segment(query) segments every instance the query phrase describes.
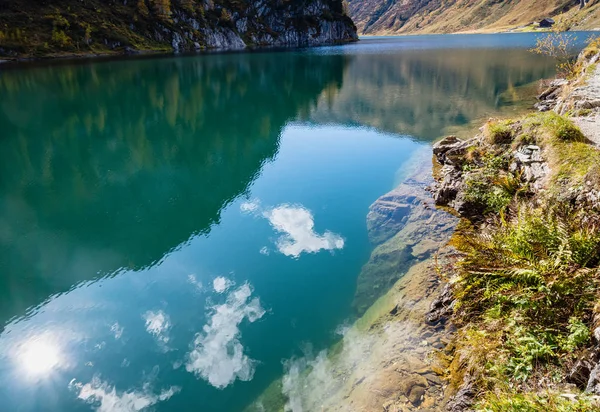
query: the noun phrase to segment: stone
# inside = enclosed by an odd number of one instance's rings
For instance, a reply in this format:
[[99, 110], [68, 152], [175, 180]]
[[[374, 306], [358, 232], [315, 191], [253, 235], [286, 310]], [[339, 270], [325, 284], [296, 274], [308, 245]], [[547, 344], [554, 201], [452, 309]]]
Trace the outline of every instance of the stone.
[[429, 382], [435, 385], [441, 386], [442, 384], [442, 383], [441, 379], [437, 376], [433, 374], [430, 373], [428, 374], [423, 375]]
[[600, 395], [600, 363], [597, 363], [593, 369], [591, 370], [589, 378], [586, 387], [586, 392], [591, 393], [595, 395]]
[[569, 84], [569, 81], [565, 79], [561, 78], [557, 79], [556, 79], [551, 82], [550, 85], [553, 86], [561, 87], [566, 85]]
[[448, 282], [444, 287], [441, 294], [433, 301], [431, 306], [426, 316], [426, 322], [430, 324], [435, 324], [439, 322], [448, 318], [452, 312], [454, 298], [451, 286]]
[[417, 373], [421, 373], [421, 371], [431, 371], [426, 364], [418, 358], [407, 353], [402, 358], [400, 361], [401, 368], [409, 371], [413, 371]]
[[445, 206], [450, 204], [454, 200], [455, 200], [458, 194], [464, 186], [462, 179], [462, 172], [451, 166], [446, 165], [442, 168], [441, 175], [443, 176], [440, 182], [433, 187], [434, 189], [432, 194], [436, 205]]
[[567, 382], [572, 383], [576, 385], [582, 389], [587, 389], [591, 372], [594, 367], [593, 363], [587, 359], [583, 358], [584, 359], [578, 359], [572, 368], [567, 376]]
[[421, 403], [426, 392], [424, 387], [418, 386], [414, 386], [407, 397], [410, 402], [415, 406], [419, 406]]
[[593, 334], [594, 337], [597, 342], [600, 342], [600, 327], [598, 327], [594, 329]]
[[554, 94], [558, 90], [560, 86], [558, 85], [551, 84], [546, 90], [539, 95], [537, 96], [538, 100], [545, 100], [550, 96]]
[[409, 398], [416, 388], [419, 388], [423, 390], [422, 393], [419, 389], [413, 396], [417, 397], [416, 396], [417, 392], [421, 394], [421, 397], [425, 393], [425, 389], [429, 386], [426, 379], [420, 375], [416, 374], [411, 374], [406, 377], [401, 383], [399, 389], [401, 394]]
[[447, 406], [446, 410], [449, 412], [463, 412], [470, 409], [473, 405], [475, 396], [474, 381], [470, 376], [466, 376], [462, 386], [460, 388], [456, 395], [451, 399]]

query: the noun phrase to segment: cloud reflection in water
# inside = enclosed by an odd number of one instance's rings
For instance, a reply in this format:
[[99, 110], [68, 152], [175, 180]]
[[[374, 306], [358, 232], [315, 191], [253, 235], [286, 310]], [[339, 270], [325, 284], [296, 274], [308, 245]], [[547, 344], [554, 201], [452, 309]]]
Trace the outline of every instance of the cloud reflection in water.
[[131, 390], [123, 392], [118, 392], [115, 387], [95, 376], [90, 383], [83, 384], [73, 380], [69, 385], [70, 389], [76, 391], [78, 398], [92, 405], [97, 412], [135, 412], [143, 410], [160, 402], [167, 400], [180, 391], [179, 387], [173, 386], [156, 394], [152, 392], [150, 383], [144, 384], [142, 390]]
[[[283, 204], [273, 208], [262, 211], [262, 216], [270, 221], [271, 226], [282, 235], [277, 239], [276, 244], [278, 251], [283, 254], [297, 259], [303, 253], [316, 253], [322, 250], [334, 250], [343, 248], [345, 241], [341, 236], [328, 230], [321, 234], [316, 233], [314, 229], [314, 218], [311, 211], [301, 205], [295, 205]], [[258, 200], [253, 200], [240, 204], [240, 210], [244, 213], [256, 213], [260, 211], [260, 204]], [[260, 250], [262, 254], [268, 254], [268, 249], [264, 248]]]
[[239, 326], [245, 318], [250, 322], [254, 322], [262, 317], [265, 313], [258, 298], [251, 299], [252, 289], [248, 283], [229, 293], [224, 304], [214, 306], [211, 310], [209, 322], [203, 327], [202, 332], [197, 335], [192, 345], [192, 349], [187, 357], [186, 370], [205, 380], [213, 386], [220, 389], [227, 387], [237, 379], [244, 381], [250, 381], [254, 374], [255, 361], [249, 358], [244, 352], [244, 348], [240, 341], [240, 330]]

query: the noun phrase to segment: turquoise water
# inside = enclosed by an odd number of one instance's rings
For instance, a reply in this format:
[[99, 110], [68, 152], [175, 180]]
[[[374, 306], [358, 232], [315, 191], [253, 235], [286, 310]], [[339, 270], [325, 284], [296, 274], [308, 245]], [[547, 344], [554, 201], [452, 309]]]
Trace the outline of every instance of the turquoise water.
[[323, 349], [337, 340], [337, 328], [354, 317], [351, 307], [359, 271], [371, 252], [365, 220], [370, 203], [396, 185], [401, 167], [445, 133], [493, 115], [518, 111], [523, 86], [553, 74], [553, 61], [527, 52], [534, 43], [535, 35], [437, 36], [367, 39], [352, 45], [273, 53], [252, 53], [70, 63], [0, 71], [0, 343], [0, 409], [26, 411], [135, 411], [147, 408], [160, 411], [241, 411], [284, 371], [282, 362], [309, 348]]

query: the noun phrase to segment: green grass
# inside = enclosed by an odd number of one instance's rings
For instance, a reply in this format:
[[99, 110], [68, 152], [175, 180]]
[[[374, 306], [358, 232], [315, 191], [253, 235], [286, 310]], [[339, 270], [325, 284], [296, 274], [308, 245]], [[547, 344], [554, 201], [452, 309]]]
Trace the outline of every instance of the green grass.
[[579, 128], [569, 119], [563, 116], [561, 116], [553, 112], [547, 112], [543, 118], [542, 125], [549, 131], [552, 136], [561, 141], [566, 142], [585, 142], [587, 140]]
[[510, 143], [513, 138], [513, 131], [511, 127], [514, 121], [508, 120], [500, 120], [491, 122], [486, 125], [485, 132], [487, 139], [491, 144], [503, 144]]
[[593, 403], [591, 399], [584, 397], [575, 401], [570, 400], [560, 396], [560, 394], [551, 392], [536, 394], [511, 394], [503, 393], [490, 395], [479, 405], [478, 410], [485, 412], [537, 412], [544, 411], [567, 412], [590, 412], [598, 409], [598, 406]]

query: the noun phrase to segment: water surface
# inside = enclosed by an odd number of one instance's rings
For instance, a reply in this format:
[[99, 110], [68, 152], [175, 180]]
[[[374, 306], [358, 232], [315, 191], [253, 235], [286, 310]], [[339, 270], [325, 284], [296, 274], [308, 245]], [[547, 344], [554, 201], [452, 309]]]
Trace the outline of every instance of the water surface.
[[133, 411], [148, 408], [159, 411], [241, 411], [283, 372], [282, 361], [301, 354], [309, 346], [318, 351], [337, 340], [336, 328], [354, 317], [351, 307], [358, 274], [371, 253], [365, 220], [370, 203], [398, 183], [400, 168], [445, 133], [466, 128], [486, 117], [518, 112], [536, 80], [553, 75], [553, 61], [527, 52], [535, 41], [535, 34], [508, 35], [371, 38], [352, 45], [283, 52], [192, 56], [45, 66], [0, 72], [0, 325], [0, 404], [5, 411]]

